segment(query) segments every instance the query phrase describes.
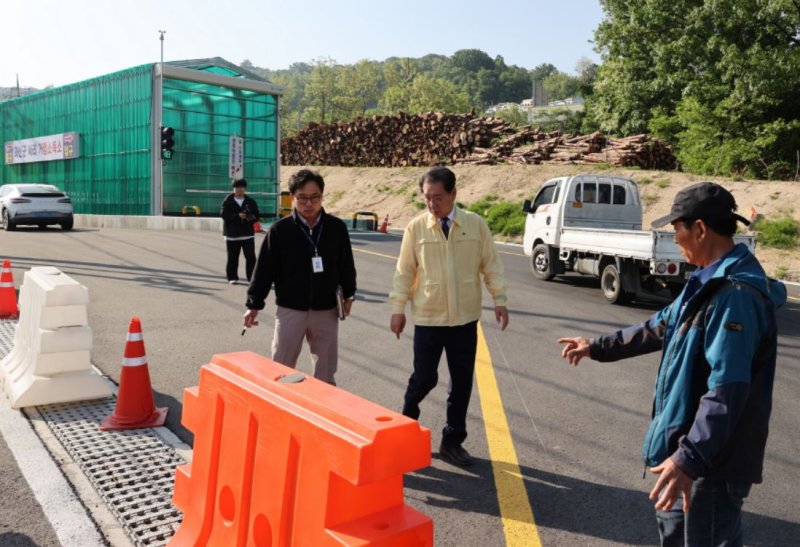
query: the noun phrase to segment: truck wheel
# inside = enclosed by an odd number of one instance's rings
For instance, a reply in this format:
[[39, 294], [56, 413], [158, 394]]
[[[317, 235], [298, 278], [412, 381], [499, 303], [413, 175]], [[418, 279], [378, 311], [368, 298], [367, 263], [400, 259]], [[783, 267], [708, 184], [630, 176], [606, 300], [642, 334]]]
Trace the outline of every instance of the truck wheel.
[[602, 272], [600, 280], [601, 289], [605, 298], [609, 303], [619, 305], [626, 304], [629, 300], [629, 294], [623, 290], [621, 276], [616, 265], [612, 263], [607, 265]]
[[550, 255], [549, 248], [546, 244], [539, 244], [534, 247], [531, 262], [531, 268], [534, 275], [539, 279], [547, 281], [552, 280], [555, 276], [551, 271], [549, 255]]

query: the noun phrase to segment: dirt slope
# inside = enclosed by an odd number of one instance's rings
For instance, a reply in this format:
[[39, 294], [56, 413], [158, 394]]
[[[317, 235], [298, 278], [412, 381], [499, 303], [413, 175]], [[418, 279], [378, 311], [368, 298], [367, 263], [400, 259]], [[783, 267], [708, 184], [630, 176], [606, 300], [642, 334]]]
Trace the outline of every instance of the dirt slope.
[[[559, 165], [506, 165], [494, 166], [463, 165], [451, 167], [457, 176], [458, 202], [468, 205], [491, 193], [503, 200], [520, 202], [533, 197], [542, 183], [554, 177], [590, 172], [628, 177], [638, 182], [645, 207], [644, 225], [649, 226], [651, 220], [668, 212], [675, 194], [687, 185], [704, 180], [714, 180], [733, 192], [741, 215], [749, 218], [754, 211], [770, 220], [788, 214], [800, 222], [800, 182], [772, 182], [704, 177], [675, 172], [633, 170], [624, 168], [593, 171], [587, 166]], [[321, 166], [313, 168], [322, 174], [326, 182], [324, 206], [330, 212], [348, 220], [357, 211], [373, 211], [382, 219], [388, 214], [391, 228], [400, 229], [421, 210], [421, 202], [417, 185], [419, 176], [425, 171], [421, 168], [350, 168]], [[773, 275], [779, 270], [788, 271], [787, 279], [800, 281], [800, 250], [783, 251], [758, 247], [757, 255], [769, 274]], [[284, 165], [281, 169], [281, 187], [286, 190], [289, 177], [302, 167]]]

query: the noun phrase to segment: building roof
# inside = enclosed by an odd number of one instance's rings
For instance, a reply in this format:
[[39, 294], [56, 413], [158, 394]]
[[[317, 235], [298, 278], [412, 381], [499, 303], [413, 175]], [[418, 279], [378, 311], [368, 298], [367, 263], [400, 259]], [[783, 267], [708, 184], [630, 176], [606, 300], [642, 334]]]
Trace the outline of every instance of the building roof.
[[267, 82], [269, 81], [251, 71], [250, 71], [232, 63], [220, 57], [214, 57], [212, 58], [170, 61], [165, 62], [165, 64], [178, 67], [209, 72], [225, 76], [238, 77], [256, 81]]

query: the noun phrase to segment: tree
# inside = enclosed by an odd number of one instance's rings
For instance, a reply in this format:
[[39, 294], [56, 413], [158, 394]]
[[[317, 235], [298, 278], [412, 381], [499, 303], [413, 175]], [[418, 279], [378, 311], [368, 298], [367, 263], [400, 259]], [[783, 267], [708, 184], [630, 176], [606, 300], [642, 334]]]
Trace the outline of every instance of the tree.
[[580, 85], [580, 83], [578, 79], [561, 72], [555, 72], [543, 80], [543, 88], [548, 92], [548, 97], [551, 101], [560, 100], [575, 96]]
[[498, 102], [520, 102], [524, 99], [532, 97], [532, 79], [528, 70], [517, 66], [510, 66], [501, 72], [499, 77], [500, 89], [500, 94], [498, 98]]
[[453, 66], [467, 72], [476, 72], [481, 69], [486, 69], [491, 70], [495, 68], [495, 63], [486, 53], [478, 49], [463, 49], [455, 52], [451, 57], [451, 62]]
[[531, 70], [531, 80], [542, 81], [550, 75], [558, 72], [558, 69], [553, 65], [549, 63], [543, 63]]
[[794, 162], [800, 139], [796, 123], [800, 118], [800, 102], [796, 99], [800, 84], [800, 3], [794, 0], [654, 0], [636, 3], [625, 0], [600, 0], [607, 15], [594, 35], [604, 62], [598, 72], [593, 95], [587, 106], [590, 115], [604, 130], [626, 134], [654, 129], [678, 145], [678, 156], [682, 163], [704, 173], [731, 171], [771, 177]]
[[314, 60], [309, 79], [305, 89], [304, 105], [308, 111], [309, 119], [323, 124], [335, 120], [335, 104], [339, 91], [337, 83], [337, 73], [335, 60], [328, 58], [319, 58]]
[[575, 69], [579, 83], [578, 89], [577, 91], [580, 96], [587, 97], [592, 94], [595, 81], [597, 77], [598, 65], [586, 57], [581, 57], [576, 64]]
[[362, 60], [352, 67], [345, 67], [340, 73], [338, 86], [343, 94], [343, 109], [349, 117], [364, 116], [368, 109], [377, 107], [378, 103], [383, 91], [383, 76], [379, 63], [367, 60]]
[[454, 84], [442, 79], [434, 79], [424, 75], [418, 75], [415, 79], [410, 90], [408, 107], [410, 112], [421, 112], [432, 111], [462, 113], [470, 110], [470, 103], [466, 94], [458, 90]]

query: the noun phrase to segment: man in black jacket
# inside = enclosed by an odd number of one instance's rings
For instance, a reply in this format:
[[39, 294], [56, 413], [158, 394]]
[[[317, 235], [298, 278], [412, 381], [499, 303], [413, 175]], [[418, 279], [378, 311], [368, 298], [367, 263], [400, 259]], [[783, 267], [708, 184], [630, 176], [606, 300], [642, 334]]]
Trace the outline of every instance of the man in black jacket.
[[226, 197], [221, 206], [220, 215], [223, 220], [223, 234], [226, 241], [227, 258], [226, 271], [227, 279], [230, 284], [237, 284], [239, 279], [238, 272], [239, 252], [243, 252], [246, 262], [246, 279], [250, 281], [256, 262], [254, 235], [254, 223], [258, 222], [259, 214], [258, 206], [255, 201], [244, 193], [248, 182], [244, 178], [233, 180], [232, 184], [233, 192]]
[[294, 368], [302, 348], [303, 338], [308, 340], [316, 378], [335, 385], [334, 379], [338, 358], [338, 334], [337, 287], [342, 289], [344, 316], [349, 315], [356, 288], [356, 271], [348, 232], [345, 223], [336, 217], [326, 214], [321, 204], [324, 188], [324, 179], [317, 173], [304, 169], [292, 176], [289, 185], [294, 210], [292, 214], [281, 219], [271, 226], [261, 247], [254, 275], [249, 286], [244, 319], [245, 329], [257, 325], [258, 311], [264, 309], [266, 297], [274, 283], [277, 306], [275, 328], [272, 345], [272, 358], [277, 362]]

